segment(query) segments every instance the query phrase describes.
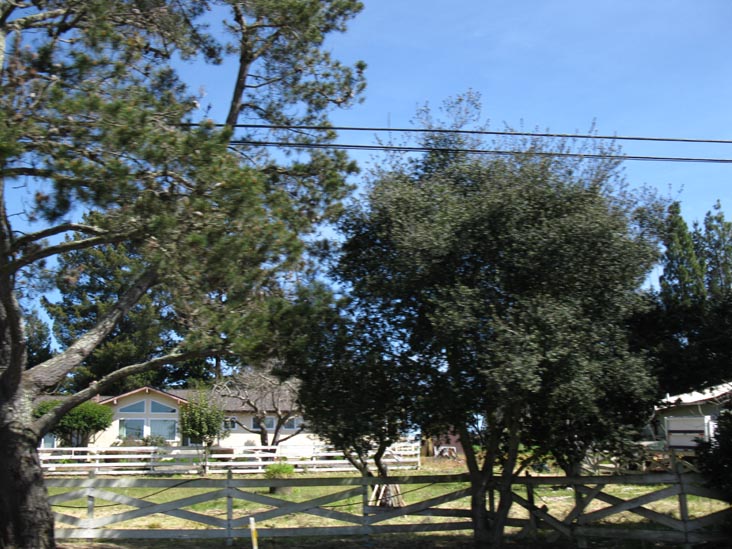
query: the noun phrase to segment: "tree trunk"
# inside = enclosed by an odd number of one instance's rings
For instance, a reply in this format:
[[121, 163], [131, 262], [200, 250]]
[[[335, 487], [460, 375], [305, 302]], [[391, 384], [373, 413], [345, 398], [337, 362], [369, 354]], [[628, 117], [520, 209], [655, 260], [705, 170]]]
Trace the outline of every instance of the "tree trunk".
[[499, 500], [491, 530], [492, 539], [492, 543], [491, 547], [497, 548], [502, 546], [507, 522], [510, 509], [512, 505], [512, 492], [511, 479], [501, 478], [499, 489]]
[[491, 529], [489, 523], [489, 514], [486, 507], [486, 484], [481, 478], [478, 482], [473, 481], [471, 485], [471, 516], [473, 525], [474, 537], [474, 542], [476, 549], [485, 549], [491, 547], [492, 540], [491, 537]]
[[19, 422], [13, 422], [13, 417], [0, 417], [0, 488], [0, 547], [18, 549], [51, 549], [55, 548], [54, 521], [48, 499], [37, 449], [38, 438], [32, 430], [19, 427]]

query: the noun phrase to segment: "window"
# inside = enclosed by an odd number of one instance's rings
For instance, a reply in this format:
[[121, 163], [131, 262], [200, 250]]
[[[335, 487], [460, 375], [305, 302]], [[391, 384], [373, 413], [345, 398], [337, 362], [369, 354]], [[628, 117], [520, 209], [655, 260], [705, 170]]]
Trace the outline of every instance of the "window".
[[177, 411], [175, 408], [165, 404], [163, 404], [154, 400], [151, 400], [151, 413], [169, 413], [173, 414]]
[[298, 417], [292, 417], [287, 420], [284, 424], [284, 429], [291, 430], [295, 430], [301, 428], [303, 422], [302, 418]]
[[161, 437], [168, 441], [176, 440], [177, 424], [177, 420], [161, 419], [150, 419], [150, 437]]
[[119, 409], [119, 412], [126, 413], [145, 413], [145, 402], [146, 401], [142, 400], [126, 406]]
[[[275, 427], [275, 418], [267, 415], [264, 419], [264, 427], [268, 430], [273, 430]], [[260, 419], [256, 417], [252, 417], [252, 430], [260, 430], [261, 426]]]
[[52, 433], [48, 433], [42, 438], [41, 443], [41, 448], [55, 448], [56, 446], [56, 438], [54, 434]]
[[237, 421], [236, 417], [232, 416], [230, 417], [226, 417], [223, 422], [223, 428], [226, 430], [235, 430], [237, 427]]
[[142, 439], [144, 436], [144, 420], [140, 419], [119, 419], [119, 438], [124, 439]]

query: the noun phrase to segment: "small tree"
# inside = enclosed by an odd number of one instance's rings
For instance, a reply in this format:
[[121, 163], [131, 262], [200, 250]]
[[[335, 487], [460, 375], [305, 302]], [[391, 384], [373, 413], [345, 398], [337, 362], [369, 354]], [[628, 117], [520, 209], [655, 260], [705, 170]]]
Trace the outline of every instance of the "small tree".
[[[113, 412], [109, 407], [93, 402], [87, 401], [72, 409], [64, 415], [54, 429], [52, 433], [61, 439], [61, 443], [66, 446], [86, 446], [93, 435], [109, 427], [113, 420]], [[62, 403], [60, 400], [46, 400], [38, 405], [34, 411], [35, 417], [41, 417]]]
[[225, 412], [216, 402], [212, 400], [210, 392], [199, 389], [188, 403], [180, 408], [180, 431], [182, 436], [202, 445], [202, 470], [205, 475], [208, 471], [208, 462], [212, 446], [217, 439], [227, 436], [228, 432], [224, 427]]
[[[376, 475], [385, 480], [388, 476], [388, 470], [384, 459], [390, 446], [404, 436], [413, 426], [410, 410], [414, 392], [414, 360], [398, 349], [390, 346], [388, 334], [378, 316], [367, 314], [365, 309], [357, 307], [362, 314], [357, 316], [344, 299], [340, 301], [322, 284], [316, 283], [307, 288], [301, 288], [294, 307], [278, 316], [280, 323], [275, 331], [282, 337], [276, 347], [285, 354], [284, 373], [295, 376], [300, 380], [299, 397], [308, 429], [322, 437], [342, 451], [346, 459], [365, 477]], [[400, 506], [402, 502], [398, 486], [385, 483], [375, 487], [372, 502], [386, 506]], [[375, 474], [371, 469], [371, 459], [376, 469]]]
[[700, 471], [707, 478], [708, 484], [720, 490], [728, 501], [732, 501], [732, 409], [726, 409], [720, 414], [715, 435], [711, 441], [700, 442], [697, 448], [697, 454]]
[[[286, 436], [281, 433], [288, 423], [303, 414], [297, 398], [299, 382], [296, 378], [281, 379], [275, 375], [273, 363], [269, 362], [261, 367], [253, 368], [244, 368], [215, 386], [215, 390], [219, 395], [238, 400], [244, 409], [252, 413], [257, 422], [251, 427], [242, 423], [237, 423], [246, 431], [259, 435], [261, 446], [275, 446], [296, 436], [305, 429], [302, 423]], [[266, 419], [268, 415], [274, 417], [274, 424], [271, 429], [267, 427]]]

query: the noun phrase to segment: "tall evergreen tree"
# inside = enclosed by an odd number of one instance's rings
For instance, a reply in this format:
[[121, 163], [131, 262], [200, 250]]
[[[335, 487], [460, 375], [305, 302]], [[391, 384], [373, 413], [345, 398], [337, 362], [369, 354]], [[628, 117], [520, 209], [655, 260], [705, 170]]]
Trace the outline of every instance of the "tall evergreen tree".
[[661, 394], [677, 394], [706, 388], [729, 380], [732, 376], [732, 370], [729, 365], [732, 357], [732, 224], [726, 220], [718, 202], [706, 215], [703, 223], [695, 223], [691, 230], [682, 218], [680, 206], [673, 203], [667, 213], [663, 236], [664, 251], [659, 291], [648, 293], [648, 309], [636, 319], [635, 330], [637, 345], [646, 350], [659, 379]]
[[706, 299], [705, 271], [704, 256], [697, 255], [697, 246], [687, 224], [681, 214], [680, 204], [676, 202], [669, 206], [668, 213], [666, 218], [663, 242], [665, 249], [662, 259], [663, 271], [659, 278], [661, 299], [669, 307], [689, 308], [697, 305]]
[[53, 355], [51, 332], [47, 324], [42, 320], [38, 311], [34, 309], [29, 312], [26, 316], [27, 350], [27, 363], [29, 368], [46, 361], [50, 359]]
[[[322, 48], [326, 35], [341, 31], [362, 6], [356, 0], [255, 0], [239, 1], [45, 0], [30, 2], [0, 1], [0, 485], [0, 546], [39, 549], [54, 548], [53, 524], [36, 449], [41, 436], [51, 431], [67, 411], [125, 378], [170, 364], [254, 347], [267, 325], [267, 298], [280, 294], [292, 271], [303, 268], [304, 236], [314, 231], [315, 224], [337, 213], [348, 188], [344, 177], [355, 168], [343, 154], [321, 150], [278, 164], [273, 158], [257, 163], [257, 148], [245, 134], [239, 153], [229, 149], [235, 123], [243, 119], [286, 123], [326, 122], [329, 108], [350, 105], [363, 87], [362, 68], [342, 65]], [[140, 257], [119, 268], [121, 284], [95, 304], [97, 320], [53, 357], [28, 369], [26, 325], [20, 301], [39, 296], [30, 290], [53, 277], [44, 272], [59, 255], [100, 248], [111, 254], [121, 242]], [[41, 417], [32, 417], [32, 402], [39, 394], [66, 380], [143, 300], [164, 294], [165, 315], [174, 315], [178, 328], [176, 345], [120, 367], [78, 391]], [[227, 54], [237, 63], [232, 82], [232, 100], [224, 127], [196, 119], [199, 97], [189, 92], [176, 73], [172, 59], [218, 62]], [[215, 35], [208, 33], [200, 18], [215, 7], [228, 18]], [[326, 131], [311, 135], [288, 133], [290, 141], [327, 143], [334, 134]]]
[[[61, 297], [56, 301], [44, 300], [44, 306], [52, 319], [56, 339], [64, 348], [70, 345], [94, 325], [106, 314], [110, 304], [117, 302], [124, 293], [128, 284], [144, 267], [144, 255], [134, 250], [129, 243], [120, 242], [88, 249], [75, 250], [61, 255], [55, 278]], [[117, 324], [104, 340], [70, 375], [61, 388], [65, 392], [81, 390], [90, 384], [127, 365], [147, 361], [174, 348], [183, 329], [176, 325], [175, 317], [166, 304], [167, 292], [154, 289], [139, 300]], [[144, 385], [160, 388], [209, 378], [214, 374], [203, 359], [177, 364], [169, 364], [157, 369], [123, 378], [106, 389], [107, 394], [120, 394]], [[92, 225], [94, 219], [90, 218], [84, 221]]]
[[705, 216], [702, 226], [695, 225], [693, 237], [697, 250], [697, 254], [704, 258], [706, 288], [709, 300], [724, 300], [729, 298], [732, 293], [732, 222], [726, 220], [719, 200]]

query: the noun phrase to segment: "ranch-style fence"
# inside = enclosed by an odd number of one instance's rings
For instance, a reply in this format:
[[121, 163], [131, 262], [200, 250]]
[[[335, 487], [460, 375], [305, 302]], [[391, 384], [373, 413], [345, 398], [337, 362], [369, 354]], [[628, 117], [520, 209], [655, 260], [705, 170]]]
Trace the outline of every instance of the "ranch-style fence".
[[[223, 538], [232, 543], [234, 539], [328, 536], [367, 536], [379, 534], [471, 530], [468, 475], [395, 476], [388, 481], [399, 485], [407, 504], [402, 508], [374, 507], [372, 489], [382, 481], [377, 478], [349, 477], [269, 479], [235, 478], [230, 471], [225, 479], [197, 478], [186, 479], [126, 478], [100, 479], [48, 479], [59, 539]], [[730, 533], [721, 526], [732, 518], [732, 508], [704, 486], [700, 477], [694, 474], [639, 474], [609, 477], [528, 477], [517, 479], [513, 494], [513, 506], [508, 525], [517, 529], [518, 536], [530, 538], [537, 535], [575, 540], [582, 548], [590, 539], [640, 540], [679, 544], [687, 547], [706, 542], [727, 541]], [[140, 489], [151, 490], [159, 501], [161, 492], [183, 490], [184, 497], [156, 502], [134, 496]], [[272, 487], [294, 487], [296, 497], [274, 497]], [[145, 517], [154, 521], [133, 527], [118, 524]], [[317, 490], [316, 496], [307, 497], [307, 490]], [[118, 505], [124, 508], [110, 513], [109, 508]], [[548, 496], [552, 489], [563, 496]], [[74, 506], [77, 515], [69, 514]]]
[[[309, 446], [279, 445], [275, 446], [244, 446], [228, 448], [214, 448], [206, 461], [201, 447], [174, 447], [152, 446], [130, 447], [74, 447], [40, 448], [38, 452], [45, 476], [85, 475], [90, 472], [106, 475], [151, 475], [196, 474], [205, 469], [206, 474], [225, 474], [228, 470], [238, 474], [263, 473], [267, 465], [283, 460], [293, 466], [296, 472], [352, 472], [356, 470], [344, 456], [342, 452], [326, 446]], [[420, 446], [416, 443], [400, 443], [389, 447], [382, 461], [392, 470], [420, 468]]]

